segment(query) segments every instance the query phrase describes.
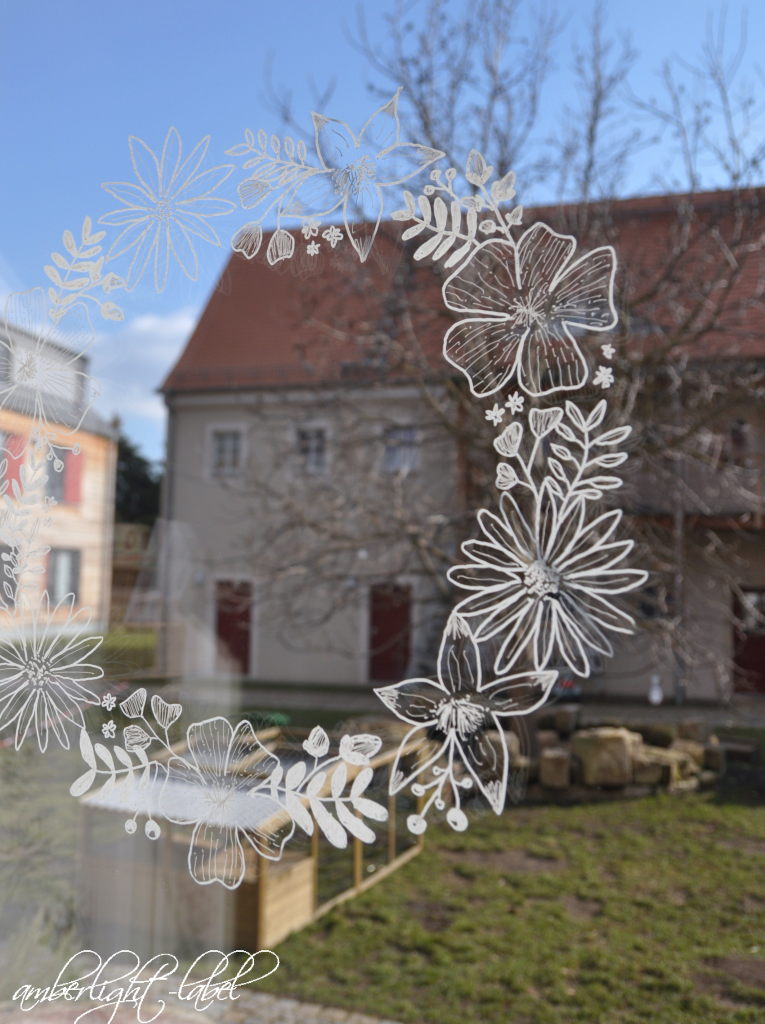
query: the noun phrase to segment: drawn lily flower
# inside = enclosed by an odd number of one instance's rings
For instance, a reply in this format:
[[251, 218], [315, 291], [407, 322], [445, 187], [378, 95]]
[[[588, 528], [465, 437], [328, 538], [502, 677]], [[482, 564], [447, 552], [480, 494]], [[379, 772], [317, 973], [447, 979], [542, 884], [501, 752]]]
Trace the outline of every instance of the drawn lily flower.
[[[8, 368], [0, 385], [0, 406], [7, 406], [35, 420], [39, 431], [46, 432], [53, 423], [74, 432], [78, 429], [98, 393], [98, 389], [91, 377], [82, 369], [84, 362], [82, 354], [92, 343], [94, 336], [87, 311], [80, 305], [73, 307], [55, 327], [48, 314], [49, 305], [44, 290], [38, 287], [24, 292], [13, 293], [6, 299], [3, 323], [0, 327], [0, 352]], [[63, 345], [74, 354], [66, 354]]]
[[588, 365], [572, 332], [602, 332], [613, 328], [618, 320], [613, 302], [613, 283], [616, 265], [614, 249], [608, 246], [598, 248], [572, 262], [577, 243], [573, 237], [559, 234], [540, 222], [527, 229], [517, 243], [499, 238], [482, 243], [443, 284], [443, 299], [450, 310], [468, 315], [451, 326], [444, 337], [445, 358], [465, 375], [476, 398], [491, 395], [507, 385], [514, 377], [524, 392], [536, 397], [560, 390], [578, 390], [587, 380]]
[[198, 259], [193, 238], [199, 238], [215, 246], [221, 246], [221, 239], [208, 220], [231, 212], [236, 207], [233, 202], [212, 196], [232, 173], [233, 165], [221, 165], [205, 170], [200, 170], [208, 149], [210, 136], [204, 137], [184, 160], [179, 132], [173, 126], [167, 132], [159, 159], [141, 139], [131, 135], [129, 142], [131, 161], [137, 182], [105, 182], [101, 187], [123, 205], [99, 218], [100, 224], [120, 226], [124, 228], [113, 242], [106, 257], [109, 262], [133, 250], [126, 281], [128, 289], [134, 288], [143, 275], [149, 263], [153, 261], [155, 289], [160, 293], [165, 287], [172, 257], [187, 277], [196, 282], [198, 275]]
[[612, 596], [635, 589], [646, 581], [648, 573], [620, 566], [635, 542], [610, 540], [622, 518], [621, 510], [605, 512], [589, 523], [585, 519], [585, 500], [579, 499], [559, 513], [552, 488], [546, 480], [536, 502], [534, 522], [529, 524], [512, 492], [502, 493], [499, 516], [483, 509], [477, 518], [485, 539], [466, 541], [461, 548], [472, 562], [449, 569], [448, 576], [455, 585], [472, 592], [457, 605], [456, 611], [463, 616], [480, 618], [474, 634], [479, 642], [502, 635], [503, 639], [495, 663], [495, 671], [504, 672], [513, 667], [525, 649], [532, 646], [535, 666], [538, 670], [561, 658], [579, 676], [589, 676], [591, 650], [610, 656], [614, 650], [605, 632], [632, 633], [635, 622], [630, 615], [612, 605]]
[[504, 805], [509, 763], [506, 745], [490, 743], [485, 734], [486, 730], [496, 730], [501, 738], [504, 734], [499, 718], [529, 713], [545, 702], [557, 677], [554, 671], [523, 673], [483, 683], [481, 662], [476, 640], [465, 619], [456, 614], [451, 616], [443, 635], [438, 659], [437, 680], [415, 678], [374, 690], [376, 694], [391, 711], [413, 727], [402, 741], [400, 750], [406, 750], [414, 738], [434, 733], [443, 739], [436, 752], [412, 768], [404, 768], [400, 753], [395, 762], [392, 775], [391, 793], [398, 792], [418, 777], [445, 761], [451, 766], [455, 758], [464, 764], [474, 783], [486, 798], [496, 813], [500, 813]]
[[367, 259], [383, 216], [386, 189], [395, 189], [442, 157], [442, 152], [420, 144], [401, 142], [398, 109], [400, 88], [390, 100], [373, 113], [356, 135], [347, 123], [314, 112], [312, 116], [316, 151], [321, 168], [303, 179], [293, 191], [286, 212], [290, 215], [314, 215], [320, 218], [342, 208], [346, 233], [362, 263]]
[[[188, 759], [175, 756], [169, 759], [161, 801], [163, 815], [173, 823], [194, 826], [188, 856], [189, 871], [196, 882], [203, 885], [218, 882], [229, 890], [238, 887], [245, 874], [244, 841], [266, 859], [279, 860], [284, 845], [293, 835], [294, 823], [282, 806], [261, 787], [280, 766], [277, 758], [266, 750], [257, 738], [250, 722], [242, 720], [235, 729], [225, 718], [216, 717], [191, 725], [187, 731]], [[260, 754], [254, 769], [242, 773], [237, 767], [246, 755], [251, 761], [254, 753]]]
[[91, 615], [84, 609], [73, 612], [73, 595], [68, 595], [51, 610], [47, 591], [33, 614], [30, 628], [28, 610], [19, 606], [13, 614], [15, 621], [6, 624], [16, 635], [0, 642], [0, 730], [15, 724], [15, 750], [20, 749], [33, 726], [39, 751], [46, 752], [50, 732], [64, 749], [69, 749], [70, 743], [67, 727], [73, 725], [79, 730], [85, 727], [82, 711], [83, 704], [100, 706], [101, 698], [87, 686], [104, 676], [102, 668], [90, 661], [102, 641], [101, 637], [86, 634]]

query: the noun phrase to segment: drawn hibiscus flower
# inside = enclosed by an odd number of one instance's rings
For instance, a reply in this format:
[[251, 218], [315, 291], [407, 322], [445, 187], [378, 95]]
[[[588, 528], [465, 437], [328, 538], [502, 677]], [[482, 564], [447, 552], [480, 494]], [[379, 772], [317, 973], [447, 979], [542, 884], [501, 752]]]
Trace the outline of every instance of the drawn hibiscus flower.
[[[279, 860], [284, 845], [294, 833], [294, 823], [282, 806], [263, 787], [279, 765], [278, 759], [264, 748], [257, 738], [250, 722], [242, 721], [234, 728], [225, 718], [216, 717], [191, 725], [187, 731], [188, 758], [176, 756], [169, 759], [162, 794], [162, 814], [173, 823], [194, 826], [188, 856], [189, 871], [196, 882], [203, 885], [218, 882], [230, 890], [239, 887], [245, 872], [244, 841], [266, 859]], [[237, 768], [246, 756], [253, 767], [247, 771]]]
[[233, 171], [233, 165], [221, 165], [201, 171], [211, 136], [204, 137], [184, 160], [181, 139], [173, 126], [168, 131], [159, 157], [139, 138], [131, 136], [129, 142], [131, 161], [137, 182], [106, 182], [101, 187], [124, 205], [99, 217], [100, 224], [120, 226], [124, 228], [113, 242], [107, 254], [108, 261], [133, 251], [126, 279], [127, 287], [132, 289], [142, 277], [149, 263], [153, 261], [155, 289], [159, 292], [165, 288], [172, 257], [191, 280], [198, 280], [198, 259], [193, 239], [197, 238], [219, 247], [222, 241], [208, 219], [227, 214], [235, 208], [234, 202], [213, 196]]
[[390, 792], [395, 793], [432, 770], [452, 772], [455, 760], [462, 762], [476, 785], [496, 812], [500, 813], [504, 805], [510, 757], [505, 744], [490, 743], [485, 732], [492, 729], [501, 737], [505, 736], [499, 719], [508, 716], [528, 714], [545, 702], [557, 677], [554, 671], [517, 674], [483, 684], [481, 660], [475, 638], [464, 618], [452, 614], [443, 635], [437, 664], [437, 681], [424, 678], [416, 678], [376, 689], [376, 694], [393, 713], [414, 727], [401, 742], [400, 751], [409, 749], [413, 739], [434, 734], [441, 740], [436, 751], [413, 767], [405, 769], [400, 752], [393, 769]]
[[605, 632], [631, 633], [635, 624], [631, 616], [612, 605], [613, 596], [640, 587], [648, 577], [646, 572], [620, 566], [635, 542], [610, 540], [622, 518], [621, 510], [605, 512], [589, 523], [585, 518], [585, 503], [582, 498], [559, 510], [549, 480], [541, 486], [532, 524], [528, 522], [511, 491], [502, 493], [499, 516], [482, 509], [478, 518], [485, 539], [467, 541], [461, 546], [471, 563], [452, 568], [447, 575], [456, 586], [473, 592], [457, 605], [456, 611], [463, 616], [480, 619], [474, 633], [479, 642], [502, 635], [503, 639], [495, 661], [495, 671], [504, 672], [512, 668], [527, 647], [533, 648], [534, 665], [539, 670], [561, 658], [580, 677], [591, 674], [590, 651], [612, 656], [614, 650]]
[[367, 259], [383, 216], [386, 189], [396, 188], [442, 157], [444, 153], [421, 144], [401, 142], [398, 109], [400, 88], [390, 100], [373, 113], [356, 135], [347, 123], [313, 112], [315, 148], [321, 168], [306, 177], [292, 193], [286, 212], [294, 216], [302, 209], [306, 215], [325, 216], [341, 208], [347, 235], [362, 262]]
[[86, 635], [91, 615], [83, 609], [73, 613], [73, 595], [68, 595], [51, 610], [47, 591], [33, 615], [30, 627], [28, 610], [19, 606], [4, 623], [4, 629], [11, 637], [0, 642], [0, 730], [15, 725], [14, 749], [19, 750], [33, 728], [39, 751], [46, 752], [51, 731], [62, 748], [69, 749], [70, 741], [67, 728], [72, 725], [81, 730], [85, 725], [82, 712], [82, 704], [99, 706], [102, 699], [87, 686], [104, 676], [102, 668], [91, 661], [103, 637]]
[[559, 234], [540, 222], [527, 229], [517, 242], [496, 238], [481, 244], [443, 284], [444, 301], [451, 311], [470, 315], [450, 326], [444, 339], [444, 355], [449, 362], [464, 373], [475, 396], [482, 397], [495, 393], [514, 379], [528, 395], [539, 396], [560, 390], [573, 390], [582, 387], [588, 378], [588, 364], [572, 332], [602, 332], [613, 328], [618, 320], [612, 299], [616, 260], [612, 246], [600, 247], [574, 261], [575, 238]]

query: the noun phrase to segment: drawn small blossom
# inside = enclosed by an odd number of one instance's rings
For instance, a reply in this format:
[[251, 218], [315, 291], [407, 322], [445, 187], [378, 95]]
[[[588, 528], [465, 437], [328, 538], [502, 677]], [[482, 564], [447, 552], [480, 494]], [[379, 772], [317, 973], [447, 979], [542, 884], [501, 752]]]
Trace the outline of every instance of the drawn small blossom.
[[333, 250], [344, 237], [344, 234], [338, 227], [333, 225], [322, 232], [322, 236], [329, 244]]
[[519, 392], [515, 391], [509, 397], [505, 403], [506, 408], [508, 408], [512, 415], [520, 414], [523, 411], [525, 399]]
[[417, 175], [443, 156], [442, 152], [421, 144], [402, 142], [398, 109], [400, 89], [393, 97], [370, 116], [357, 135], [347, 123], [313, 112], [315, 150], [319, 161], [319, 168], [305, 175], [289, 195], [288, 208], [296, 212], [308, 211], [323, 217], [341, 208], [346, 234], [362, 263], [368, 258], [383, 215], [386, 190], [394, 189]]
[[319, 254], [320, 250], [320, 245], [317, 241], [312, 241], [306, 246], [306, 250], [307, 254], [311, 256], [315, 256]]
[[613, 359], [616, 350], [614, 346], [610, 343], [606, 343], [601, 346], [601, 350], [603, 357], [609, 360]]
[[485, 418], [495, 426], [499, 425], [502, 421], [506, 411], [496, 403], [495, 403], [493, 407], [485, 412]]
[[612, 367], [606, 367], [601, 365], [598, 368], [593, 378], [592, 382], [594, 386], [600, 386], [603, 390], [610, 388], [614, 382], [614, 373]]
[[310, 218], [303, 223], [301, 230], [304, 238], [307, 240], [317, 235], [319, 230], [320, 225], [319, 221], [314, 218]]
[[573, 332], [601, 332], [613, 328], [618, 320], [612, 299], [616, 260], [611, 246], [600, 247], [575, 260], [576, 240], [539, 222], [525, 231], [517, 243], [509, 239], [494, 239], [481, 243], [443, 284], [443, 298], [448, 309], [465, 316], [450, 326], [444, 338], [444, 357], [465, 375], [476, 398], [492, 395], [515, 379], [522, 390], [532, 396], [541, 396], [560, 390], [576, 390], [588, 380], [588, 365]]
[[103, 669], [91, 661], [103, 638], [86, 634], [91, 615], [84, 609], [73, 612], [73, 595], [68, 595], [52, 609], [46, 591], [39, 606], [32, 614], [30, 623], [28, 610], [19, 605], [5, 627], [5, 637], [0, 644], [0, 730], [15, 725], [14, 749], [19, 750], [33, 727], [40, 752], [46, 751], [51, 732], [62, 747], [69, 749], [68, 727], [85, 728], [81, 705], [100, 706], [100, 698], [88, 686], [103, 676]]
[[464, 542], [461, 549], [471, 562], [452, 568], [447, 576], [457, 586], [471, 593], [456, 605], [458, 614], [478, 620], [474, 635], [480, 643], [497, 636], [501, 642], [494, 664], [498, 673], [509, 671], [529, 647], [532, 651], [537, 670], [557, 661], [564, 661], [576, 675], [590, 676], [592, 650], [611, 657], [613, 649], [608, 632], [632, 633], [634, 619], [612, 603], [615, 596], [641, 586], [647, 578], [646, 572], [621, 566], [635, 542], [611, 540], [622, 518], [621, 510], [609, 511], [590, 521], [585, 518], [585, 502], [582, 498], [559, 510], [553, 488], [547, 480], [535, 502], [533, 519], [530, 523], [510, 490], [502, 492], [499, 516], [484, 509], [479, 514], [479, 523], [484, 539]]
[[131, 136], [129, 142], [131, 160], [136, 182], [117, 181], [103, 183], [103, 189], [123, 205], [99, 218], [101, 224], [119, 226], [122, 230], [112, 243], [106, 258], [111, 261], [132, 251], [132, 257], [126, 277], [127, 288], [134, 288], [152, 262], [155, 289], [160, 292], [166, 287], [171, 261], [175, 261], [185, 275], [195, 282], [198, 278], [199, 266], [194, 239], [199, 239], [219, 247], [222, 243], [209, 219], [227, 214], [236, 208], [234, 202], [213, 196], [233, 171], [233, 165], [221, 165], [201, 171], [211, 137], [205, 136], [184, 160], [179, 132], [172, 126], [167, 133], [159, 157], [139, 138]]
[[116, 734], [116, 726], [115, 721], [111, 720], [108, 722], [103, 724], [101, 728], [102, 733], [105, 738], [113, 739]]
[[[188, 854], [188, 866], [193, 879], [203, 886], [217, 882], [229, 889], [235, 889], [244, 878], [245, 862], [243, 842], [267, 859], [278, 860], [286, 843], [294, 833], [294, 822], [280, 804], [269, 795], [268, 780], [280, 766], [278, 759], [260, 743], [250, 722], [242, 721], [234, 728], [225, 718], [217, 717], [191, 725], [187, 731], [187, 753], [184, 757], [174, 756], [169, 759], [161, 800], [164, 816], [173, 823], [194, 826]], [[246, 756], [254, 766], [250, 773], [241, 772], [238, 766]], [[256, 752], [260, 755], [255, 761], [252, 756]]]
[[[462, 762], [476, 785], [489, 802], [495, 812], [500, 813], [504, 805], [509, 763], [509, 757], [505, 743], [501, 742], [499, 756], [495, 747], [486, 737], [486, 730], [495, 730], [501, 739], [505, 735], [500, 719], [530, 712], [545, 702], [557, 675], [554, 671], [517, 674], [485, 683], [477, 643], [465, 619], [454, 614], [448, 622], [442, 638], [437, 667], [437, 681], [425, 678], [414, 678], [392, 685], [375, 689], [375, 693], [392, 712], [413, 727], [401, 742], [398, 755], [392, 771], [390, 793], [398, 792], [418, 777], [446, 763], [446, 771], [452, 772], [455, 760]], [[412, 741], [434, 735], [440, 739], [436, 753], [405, 767], [404, 752], [410, 750]]]
[[113, 711], [115, 707], [117, 702], [115, 697], [110, 693], [102, 697], [101, 702], [101, 707], [108, 711]]

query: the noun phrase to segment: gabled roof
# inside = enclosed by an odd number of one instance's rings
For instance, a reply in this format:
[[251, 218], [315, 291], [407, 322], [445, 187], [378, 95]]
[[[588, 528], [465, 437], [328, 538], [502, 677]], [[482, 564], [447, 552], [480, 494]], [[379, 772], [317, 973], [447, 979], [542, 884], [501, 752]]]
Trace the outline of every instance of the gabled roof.
[[[401, 225], [383, 224], [367, 264], [359, 264], [354, 254], [342, 246], [333, 251], [322, 241], [320, 255], [310, 257], [299, 235], [296, 257], [272, 267], [263, 258], [268, 238], [255, 260], [232, 254], [189, 341], [160, 389], [165, 393], [307, 386], [385, 378], [389, 382], [405, 378], [415, 370], [442, 374], [447, 368], [441, 356], [443, 334], [450, 321], [441, 299], [441, 279], [427, 261], [415, 265], [399, 241]], [[669, 346], [690, 316], [696, 325], [694, 351], [680, 350], [694, 358], [765, 359], [765, 264], [761, 245], [765, 228], [765, 188], [751, 191], [653, 196], [596, 204], [528, 209], [523, 220], [527, 226], [540, 219], [577, 237], [580, 252], [610, 242], [619, 255], [621, 306], [631, 311], [625, 329], [636, 348], [661, 341]], [[690, 223], [681, 214], [694, 211]]]

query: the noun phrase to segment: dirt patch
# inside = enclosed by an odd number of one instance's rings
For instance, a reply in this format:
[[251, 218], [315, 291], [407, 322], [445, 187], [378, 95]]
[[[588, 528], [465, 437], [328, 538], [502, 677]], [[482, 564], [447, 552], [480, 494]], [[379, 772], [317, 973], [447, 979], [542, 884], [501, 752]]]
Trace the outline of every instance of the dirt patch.
[[[765, 1001], [765, 960], [753, 957], [735, 956], [708, 958], [704, 962], [708, 970], [697, 974], [695, 978], [697, 989], [705, 994], [713, 996], [721, 1005], [735, 1010], [743, 1006], [762, 1005]], [[736, 993], [732, 988], [732, 982], [737, 982], [757, 991], [752, 996]]]
[[451, 865], [470, 865], [486, 870], [502, 873], [534, 873], [565, 870], [568, 866], [567, 860], [530, 854], [520, 849], [508, 849], [499, 851], [484, 851], [470, 850], [445, 852], [444, 856]]
[[573, 895], [568, 895], [563, 900], [564, 906], [568, 914], [576, 920], [585, 921], [591, 921], [601, 914], [604, 906], [600, 900], [581, 899]]
[[426, 899], [408, 900], [407, 905], [409, 913], [426, 931], [436, 933], [444, 931], [451, 924], [452, 912], [442, 904], [436, 901]]
[[734, 841], [728, 840], [718, 843], [726, 848], [754, 856], [765, 856], [765, 840], [751, 839], [742, 838]]
[[707, 967], [724, 974], [752, 988], [760, 988], [765, 992], [765, 959], [749, 956], [726, 956], [728, 957], [709, 958], [704, 961]]
[[765, 909], [765, 899], [747, 894], [743, 897], [742, 904], [742, 908], [745, 913], [762, 913]]

